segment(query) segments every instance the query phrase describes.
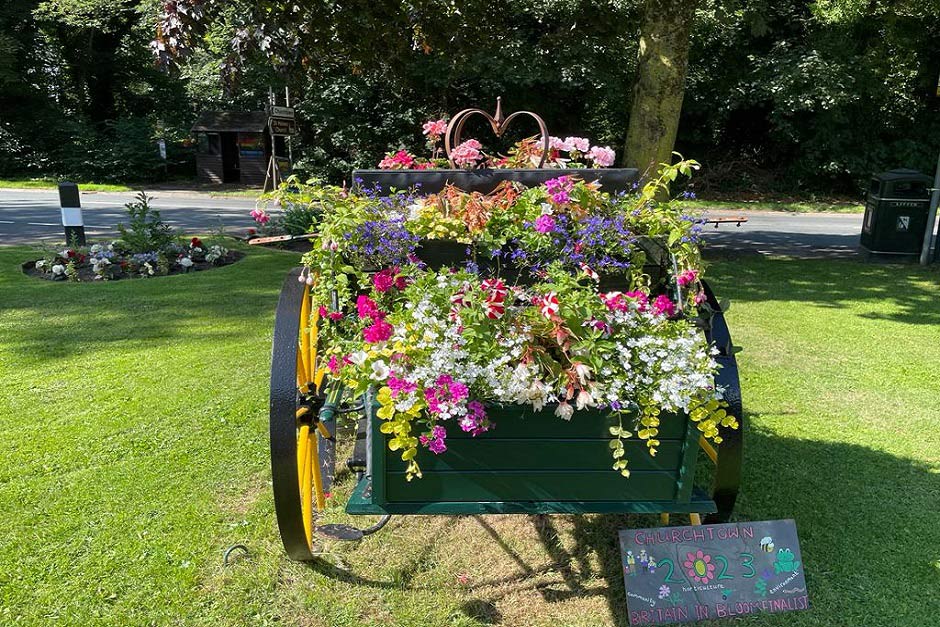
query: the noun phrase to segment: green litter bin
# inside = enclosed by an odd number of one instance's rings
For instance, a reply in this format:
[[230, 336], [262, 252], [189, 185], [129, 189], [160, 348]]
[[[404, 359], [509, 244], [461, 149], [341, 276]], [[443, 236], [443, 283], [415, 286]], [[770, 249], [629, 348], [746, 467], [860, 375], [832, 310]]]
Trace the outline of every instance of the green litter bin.
[[868, 193], [861, 235], [861, 245], [870, 252], [884, 254], [919, 255], [921, 251], [929, 207], [931, 178], [923, 173], [908, 169], [895, 169], [873, 176]]

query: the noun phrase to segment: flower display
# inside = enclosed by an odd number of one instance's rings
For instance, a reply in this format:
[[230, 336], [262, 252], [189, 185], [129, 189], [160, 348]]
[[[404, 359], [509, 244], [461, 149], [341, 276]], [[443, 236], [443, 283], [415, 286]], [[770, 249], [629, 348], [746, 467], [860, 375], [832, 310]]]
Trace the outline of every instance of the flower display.
[[[466, 169], [481, 167], [492, 168], [534, 168], [540, 166], [544, 148], [543, 137], [536, 136], [525, 138], [515, 143], [504, 155], [488, 154], [478, 139], [467, 139], [453, 148], [450, 155], [456, 167]], [[615, 161], [615, 151], [608, 146], [594, 146], [589, 138], [570, 136], [563, 139], [550, 135], [547, 157], [540, 167], [555, 168], [604, 168], [612, 166]], [[447, 168], [451, 167], [444, 155], [443, 140], [448, 124], [447, 118], [428, 120], [422, 124], [421, 131], [431, 155], [427, 158], [417, 156], [404, 148], [387, 153], [378, 164], [379, 169], [414, 169]], [[259, 210], [259, 216], [254, 218], [262, 225], [267, 224], [267, 214]]]
[[[448, 435], [460, 430], [474, 437], [500, 427], [491, 420], [491, 406], [523, 405], [574, 423], [582, 410], [609, 413], [613, 468], [629, 476], [624, 440], [633, 436], [644, 442], [650, 455], [658, 451], [661, 420], [692, 419], [704, 438], [720, 443], [720, 429], [738, 427], [714, 381], [718, 366], [696, 319], [708, 314], [700, 299], [702, 268], [698, 247], [700, 220], [659, 199], [678, 172], [689, 173], [697, 164], [685, 161], [666, 169], [658, 178], [632, 194], [610, 194], [573, 174], [554, 178], [537, 187], [526, 188], [517, 183], [503, 184], [490, 194], [468, 193], [452, 188], [424, 196], [413, 190], [382, 194], [373, 189], [324, 190], [317, 197], [330, 200], [319, 220], [312, 250], [304, 256], [305, 274], [318, 308], [320, 353], [329, 376], [353, 397], [372, 394], [389, 448], [402, 456], [409, 477], [421, 477], [419, 450], [446, 456]], [[436, 262], [425, 253], [436, 238], [451, 243], [459, 255], [448, 262]], [[575, 152], [586, 147], [586, 140], [570, 137], [561, 142]]]

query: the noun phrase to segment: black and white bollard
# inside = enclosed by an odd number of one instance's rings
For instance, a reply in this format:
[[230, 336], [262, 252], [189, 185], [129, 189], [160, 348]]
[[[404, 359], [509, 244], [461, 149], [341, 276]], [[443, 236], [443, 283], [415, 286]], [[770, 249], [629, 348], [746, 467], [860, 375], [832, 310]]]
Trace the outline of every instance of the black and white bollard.
[[78, 185], [71, 182], [63, 181], [58, 184], [59, 191], [62, 223], [64, 227], [66, 242], [67, 246], [75, 245], [84, 246], [86, 242]]

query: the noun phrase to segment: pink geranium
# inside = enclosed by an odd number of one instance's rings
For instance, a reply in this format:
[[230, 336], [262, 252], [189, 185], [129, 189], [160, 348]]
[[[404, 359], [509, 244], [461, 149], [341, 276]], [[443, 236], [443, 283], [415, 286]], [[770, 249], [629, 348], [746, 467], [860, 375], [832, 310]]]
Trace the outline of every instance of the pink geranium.
[[615, 151], [608, 147], [593, 146], [587, 154], [588, 159], [594, 162], [595, 165], [601, 167], [610, 167], [615, 162]]
[[424, 123], [422, 127], [423, 129], [423, 134], [431, 138], [442, 136], [446, 131], [447, 125], [447, 121], [443, 119], [437, 120], [430, 120]]
[[583, 153], [587, 153], [590, 146], [590, 140], [586, 138], [576, 137], [567, 137], [563, 142], [571, 147], [569, 150], [573, 149]]
[[482, 157], [481, 149], [483, 144], [474, 139], [470, 139], [458, 145], [451, 153], [451, 157], [456, 165], [463, 167], [470, 167], [476, 164]]
[[415, 164], [415, 157], [402, 149], [394, 153], [389, 153], [379, 164], [379, 169], [411, 169]]
[[394, 270], [391, 268], [385, 268], [373, 276], [373, 284], [376, 290], [381, 293], [387, 292], [390, 289], [395, 285]]

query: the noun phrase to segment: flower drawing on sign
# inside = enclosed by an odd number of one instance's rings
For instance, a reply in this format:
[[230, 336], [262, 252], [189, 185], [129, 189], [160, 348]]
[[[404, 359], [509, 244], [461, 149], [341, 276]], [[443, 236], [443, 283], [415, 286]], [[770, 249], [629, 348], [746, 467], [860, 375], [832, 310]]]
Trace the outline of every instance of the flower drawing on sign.
[[659, 599], [664, 599], [670, 596], [671, 592], [670, 586], [665, 585], [661, 585], [658, 593]]
[[694, 553], [687, 553], [686, 560], [683, 564], [686, 570], [686, 574], [695, 582], [705, 584], [714, 578], [715, 565], [712, 562], [711, 556], [699, 550]]

